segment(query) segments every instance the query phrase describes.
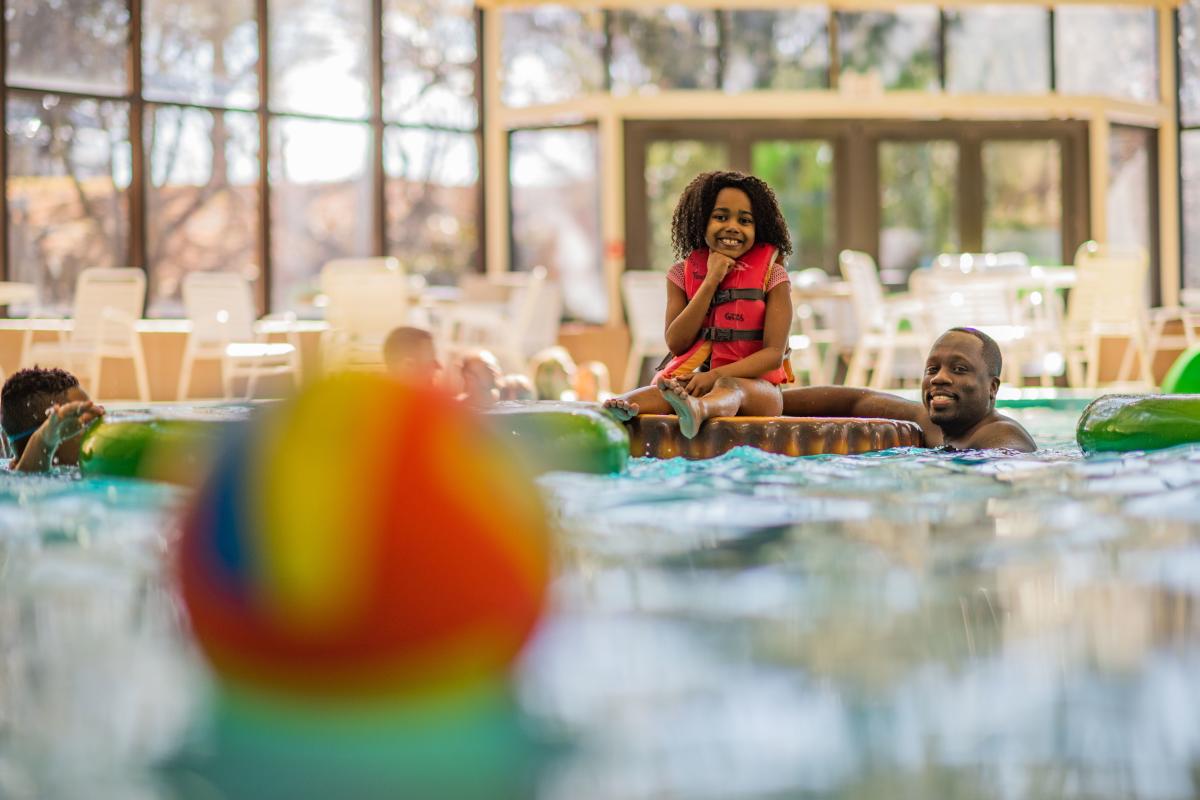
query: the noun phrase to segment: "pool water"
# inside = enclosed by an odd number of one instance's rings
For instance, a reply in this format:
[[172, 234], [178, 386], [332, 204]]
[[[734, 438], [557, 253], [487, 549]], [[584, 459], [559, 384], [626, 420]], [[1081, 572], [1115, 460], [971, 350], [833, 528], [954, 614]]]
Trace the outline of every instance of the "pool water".
[[[565, 745], [540, 765], [526, 795], [541, 798], [774, 798], [805, 796], [860, 798], [1189, 798], [1200, 794], [1200, 571], [1200, 447], [1084, 459], [1072, 440], [1078, 412], [1028, 408], [1009, 411], [1031, 429], [1044, 450], [1016, 457], [903, 449], [858, 457], [787, 458], [744, 448], [705, 462], [636, 460], [621, 477], [549, 474], [539, 482], [560, 536], [552, 612], [520, 665], [515, 683], [522, 716], [539, 735]], [[177, 606], [165, 587], [162, 554], [182, 492], [146, 484], [0, 476], [0, 797], [190, 797], [153, 767], [183, 742], [205, 698], [205, 672], [181, 633]]]

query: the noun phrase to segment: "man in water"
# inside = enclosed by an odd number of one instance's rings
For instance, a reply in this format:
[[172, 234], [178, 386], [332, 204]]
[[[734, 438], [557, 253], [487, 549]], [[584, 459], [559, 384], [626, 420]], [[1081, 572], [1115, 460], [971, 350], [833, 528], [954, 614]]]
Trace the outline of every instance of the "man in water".
[[973, 328], [953, 328], [942, 335], [934, 344], [927, 358], [922, 380], [920, 403], [872, 390], [838, 386], [791, 388], [783, 390], [783, 415], [791, 416], [874, 417], [915, 421], [921, 426], [927, 446], [966, 450], [998, 448], [1026, 452], [1037, 450], [1033, 439], [1021, 424], [995, 411], [995, 400], [1000, 381], [1002, 358], [999, 347], [990, 336]]

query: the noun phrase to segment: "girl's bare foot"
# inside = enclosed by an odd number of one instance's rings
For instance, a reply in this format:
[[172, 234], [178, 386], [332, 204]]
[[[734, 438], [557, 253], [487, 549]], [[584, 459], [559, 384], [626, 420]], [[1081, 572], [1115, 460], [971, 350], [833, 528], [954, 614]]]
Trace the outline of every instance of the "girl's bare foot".
[[638, 405], [620, 397], [605, 400], [602, 407], [619, 421], [624, 422], [638, 415], [639, 411]]
[[673, 379], [666, 379], [659, 382], [658, 387], [665, 399], [678, 416], [681, 433], [688, 439], [695, 437], [703, 420], [699, 399], [689, 394], [686, 389], [677, 381]]

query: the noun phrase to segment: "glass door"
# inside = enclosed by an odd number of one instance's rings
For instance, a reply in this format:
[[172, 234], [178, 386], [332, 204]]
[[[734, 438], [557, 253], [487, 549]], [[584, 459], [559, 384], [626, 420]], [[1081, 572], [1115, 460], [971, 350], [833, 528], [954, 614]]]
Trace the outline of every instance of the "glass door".
[[831, 142], [818, 139], [787, 140], [773, 139], [756, 141], [751, 144], [751, 172], [768, 183], [774, 190], [788, 226], [793, 246], [793, 254], [788, 264], [791, 271], [816, 267], [828, 270], [836, 265], [837, 252], [834, 193], [834, 148]]
[[983, 218], [982, 250], [991, 252], [1018, 251], [1026, 254], [1032, 263], [1053, 264], [1061, 262], [1063, 249], [1063, 217], [1062, 146], [1057, 140], [991, 140], [982, 142]]
[[957, 142], [948, 140], [926, 141], [882, 141], [878, 146], [878, 183], [880, 218], [878, 259], [881, 280], [886, 284], [904, 286], [912, 269], [927, 265], [940, 253], [961, 250], [958, 218], [959, 148]]
[[662, 139], [648, 142], [645, 149], [646, 228], [648, 243], [646, 268], [665, 271], [678, 260], [672, 251], [671, 234], [672, 215], [681, 193], [697, 174], [707, 171], [730, 168], [729, 148], [726, 143], [706, 140]]

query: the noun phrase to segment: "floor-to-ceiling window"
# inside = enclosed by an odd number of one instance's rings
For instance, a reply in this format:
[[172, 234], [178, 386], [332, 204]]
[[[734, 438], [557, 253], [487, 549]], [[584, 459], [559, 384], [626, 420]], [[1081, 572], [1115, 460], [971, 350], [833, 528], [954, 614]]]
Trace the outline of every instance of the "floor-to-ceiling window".
[[68, 307], [77, 273], [89, 266], [138, 265], [148, 270], [148, 315], [171, 316], [181, 314], [180, 289], [185, 274], [196, 269], [243, 272], [257, 287], [264, 310], [315, 311], [316, 276], [324, 262], [339, 257], [394, 254], [408, 270], [440, 281], [480, 267], [478, 13], [469, 0], [6, 0], [4, 277], [36, 283], [43, 307]]
[[513, 269], [523, 271], [538, 266], [547, 267], [550, 277], [561, 287], [564, 313], [569, 319], [602, 324], [608, 317], [608, 299], [601, 271], [599, 204], [599, 157], [595, 125], [513, 131], [510, 137], [511, 237], [512, 250], [510, 260]]
[[5, 7], [7, 41], [6, 68], [9, 89], [5, 94], [7, 241], [7, 277], [37, 284], [44, 303], [60, 306], [70, 301], [75, 277], [85, 266], [119, 266], [131, 259], [130, 192], [134, 169], [132, 141], [137, 138], [127, 94], [131, 80], [125, 45], [130, 33], [130, 15], [123, 0], [77, 3], [70, 10], [38, 0], [9, 0]]
[[[509, 245], [511, 268], [521, 271], [544, 265], [562, 288], [564, 317], [574, 320], [601, 324], [609, 318], [608, 297], [602, 271], [602, 251], [599, 214], [601, 165], [595, 122], [586, 121], [581, 124], [512, 130], [508, 136], [510, 203]], [[503, 59], [502, 98], [507, 106], [517, 107], [560, 102], [612, 86], [605, 64], [610, 14], [543, 4], [504, 16], [501, 47]], [[636, 51], [629, 52], [630, 70], [639, 57]], [[633, 19], [631, 24], [654, 23]]]
[[[562, 3], [503, 9], [504, 106], [521, 108], [506, 129], [536, 125], [617, 120], [623, 125], [624, 237], [604, 245], [633, 270], [670, 264], [670, 212], [686, 181], [704, 169], [729, 168], [768, 173], [799, 243], [792, 263], [836, 271], [836, 251], [844, 246], [871, 251], [892, 283], [902, 283], [910, 271], [946, 250], [1019, 250], [1038, 263], [1066, 263], [1083, 240], [1095, 234], [1147, 248], [1157, 273], [1158, 231], [1156, 120], [1160, 114], [1159, 10], [1144, 4], [901, 4], [894, 7], [737, 9], [700, 3], [585, 11]], [[1094, 134], [1105, 131], [1106, 168], [1098, 168]], [[1184, 157], [1195, 150], [1194, 123], [1184, 133]], [[1195, 206], [1194, 180], [1185, 182], [1185, 205]], [[1127, 214], [1123, 204], [1141, 204]]]
[[1181, 131], [1180, 140], [1180, 153], [1182, 201], [1181, 208], [1183, 247], [1183, 275], [1184, 285], [1191, 288], [1200, 288], [1200, 0], [1189, 0], [1178, 10], [1179, 28], [1179, 64], [1180, 68], [1179, 105]]

